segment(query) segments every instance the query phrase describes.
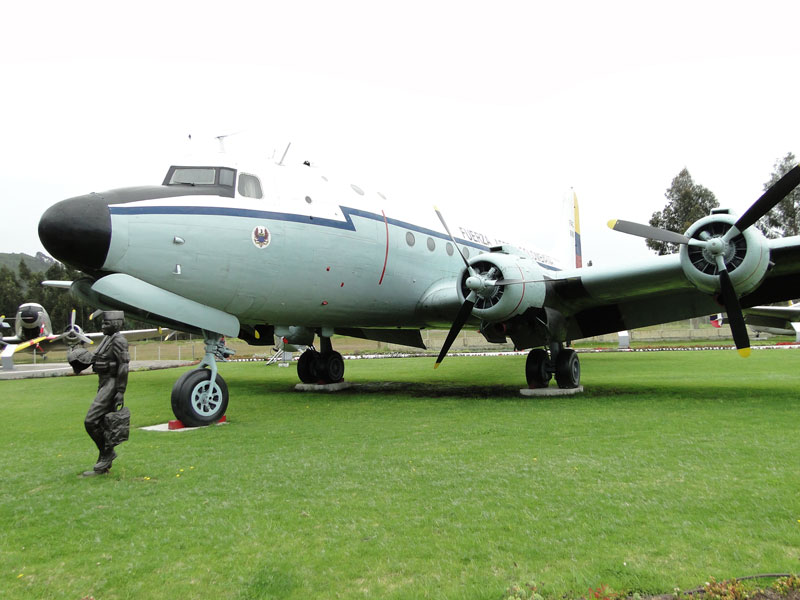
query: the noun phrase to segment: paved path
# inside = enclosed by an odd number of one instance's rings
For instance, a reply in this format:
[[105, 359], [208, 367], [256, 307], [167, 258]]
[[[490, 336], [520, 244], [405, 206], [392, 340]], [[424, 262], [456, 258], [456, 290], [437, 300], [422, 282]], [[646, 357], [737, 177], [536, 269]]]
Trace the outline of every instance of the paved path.
[[[0, 380], [19, 379], [73, 375], [72, 368], [66, 363], [41, 363], [35, 365], [29, 364], [16, 365], [14, 369], [9, 371], [0, 368]], [[135, 371], [161, 369], [188, 366], [193, 364], [197, 361], [169, 360], [164, 360], [158, 361], [155, 360], [151, 361], [131, 361], [131, 370]], [[88, 369], [80, 375], [94, 374], [91, 369]]]

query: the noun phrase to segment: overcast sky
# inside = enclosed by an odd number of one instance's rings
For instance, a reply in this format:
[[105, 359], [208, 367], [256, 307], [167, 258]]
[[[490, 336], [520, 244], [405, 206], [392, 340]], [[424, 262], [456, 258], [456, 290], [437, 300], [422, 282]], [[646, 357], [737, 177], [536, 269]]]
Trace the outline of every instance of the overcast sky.
[[2, 201], [0, 251], [34, 253], [42, 249], [37, 236], [38, 217], [50, 204], [69, 196], [129, 185], [160, 183], [168, 165], [182, 158], [188, 133], [196, 140], [239, 131], [257, 132], [263, 157], [292, 141], [292, 155], [416, 205], [440, 207], [497, 236], [528, 241], [544, 250], [551, 244], [562, 195], [572, 187], [580, 199], [584, 257], [605, 265], [649, 255], [643, 241], [606, 230], [606, 221], [615, 217], [644, 222], [665, 204], [664, 191], [684, 166], [697, 182], [713, 190], [721, 204], [742, 212], [760, 195], [776, 161], [790, 151], [800, 156], [799, 2], [680, 1], [472, 2], [403, 1], [161, 2], [114, 3], [107, 2], [17, 2], [3, 7], [0, 41], [0, 195]]

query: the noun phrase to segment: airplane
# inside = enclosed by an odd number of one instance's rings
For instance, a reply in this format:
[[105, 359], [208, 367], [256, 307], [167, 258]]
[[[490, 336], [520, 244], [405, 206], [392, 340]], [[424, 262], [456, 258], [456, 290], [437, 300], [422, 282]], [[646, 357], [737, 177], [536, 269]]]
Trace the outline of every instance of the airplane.
[[[47, 311], [39, 303], [24, 303], [19, 306], [15, 318], [15, 330], [14, 335], [1, 337], [0, 344], [3, 348], [1, 353], [3, 370], [14, 370], [13, 356], [18, 352], [26, 350], [36, 350], [43, 354], [54, 347], [63, 345], [71, 347], [80, 344], [92, 344], [103, 336], [102, 332], [86, 333], [76, 322], [76, 310], [72, 311], [70, 321], [64, 331], [58, 334], [54, 333], [50, 317]], [[143, 339], [159, 334], [159, 329], [142, 329], [140, 330], [129, 330], [121, 332], [130, 340]], [[0, 316], [0, 323], [7, 327], [4, 316]]]
[[[749, 308], [743, 310], [745, 321], [748, 327], [755, 332], [757, 337], [762, 333], [777, 335], [787, 335], [794, 336], [800, 342], [800, 302], [792, 303], [787, 306], [768, 305]], [[725, 314], [719, 313], [711, 317], [711, 323], [717, 328], [729, 322]]]
[[[0, 340], [1, 345], [15, 344], [18, 350], [34, 346], [53, 333], [51, 321], [48, 313], [42, 306], [36, 303], [23, 303], [18, 308], [16, 315], [13, 319], [15, 323], [13, 336], [3, 336]], [[2, 315], [0, 319], [4, 328], [10, 328]]]
[[[609, 221], [610, 228], [629, 234], [681, 244], [679, 253], [609, 268], [568, 266], [561, 269], [544, 254], [491, 237], [479, 228], [449, 227], [439, 209], [420, 212], [353, 183], [337, 181], [309, 163], [240, 162], [220, 153], [213, 161], [170, 165], [161, 185], [124, 188], [78, 196], [57, 202], [42, 214], [38, 228], [39, 239], [51, 255], [86, 274], [73, 282], [56, 282], [94, 306], [121, 310], [143, 320], [203, 335], [207, 350], [198, 368], [184, 373], [173, 386], [171, 398], [174, 415], [186, 425], [208, 424], [221, 418], [228, 406], [228, 386], [219, 374], [213, 350], [222, 336], [239, 337], [252, 344], [272, 344], [273, 334], [291, 344], [310, 346], [297, 361], [298, 376], [302, 382], [341, 382], [345, 364], [330, 342], [334, 333], [424, 348], [420, 333], [423, 328], [450, 329], [434, 365], [439, 367], [463, 327], [478, 329], [489, 342], [504, 343], [510, 338], [517, 349], [530, 349], [524, 371], [529, 387], [547, 387], [553, 377], [560, 388], [580, 386], [580, 357], [567, 343], [582, 338], [711, 314], [723, 306], [730, 317], [735, 343], [742, 355], [749, 354], [749, 341], [740, 309], [800, 296], [800, 236], [768, 240], [752, 225], [800, 183], [800, 167], [793, 168], [737, 219], [729, 210], [718, 210], [692, 224], [684, 235], [626, 221]], [[510, 218], [537, 218], [530, 213]]]

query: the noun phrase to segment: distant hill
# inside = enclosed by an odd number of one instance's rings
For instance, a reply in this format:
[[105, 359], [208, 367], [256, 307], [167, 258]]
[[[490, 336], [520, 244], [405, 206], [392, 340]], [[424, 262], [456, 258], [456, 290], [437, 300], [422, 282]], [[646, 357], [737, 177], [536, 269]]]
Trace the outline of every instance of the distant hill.
[[31, 256], [24, 253], [0, 253], [0, 265], [5, 266], [17, 274], [20, 261], [21, 259], [32, 272], [40, 272], [46, 270], [57, 261], [41, 252], [37, 252], [36, 256]]

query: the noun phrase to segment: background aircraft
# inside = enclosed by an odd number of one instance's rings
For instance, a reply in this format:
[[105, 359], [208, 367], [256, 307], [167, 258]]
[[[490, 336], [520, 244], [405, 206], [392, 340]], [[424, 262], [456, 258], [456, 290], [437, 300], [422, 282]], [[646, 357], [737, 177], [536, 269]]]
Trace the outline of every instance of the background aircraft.
[[[561, 270], [547, 255], [491, 236], [475, 226], [449, 225], [439, 210], [416, 214], [402, 204], [348, 182], [338, 182], [305, 163], [293, 165], [237, 163], [223, 154], [210, 163], [170, 166], [162, 185], [119, 189], [66, 199], [50, 207], [39, 220], [39, 238], [52, 255], [87, 275], [69, 284], [71, 292], [95, 306], [121, 309], [140, 319], [204, 335], [207, 351], [199, 368], [181, 375], [172, 390], [172, 410], [187, 426], [211, 422], [223, 416], [228, 404], [227, 386], [218, 373], [213, 351], [222, 336], [237, 336], [253, 344], [272, 344], [273, 334], [292, 344], [311, 346], [319, 336], [319, 348], [309, 348], [298, 361], [298, 376], [304, 382], [337, 382], [344, 376], [344, 361], [332, 348], [331, 336], [341, 334], [422, 347], [421, 328], [450, 328], [435, 365], [439, 366], [463, 326], [478, 329], [490, 343], [511, 340], [518, 349], [531, 348], [526, 364], [527, 384], [543, 388], [554, 376], [559, 387], [574, 388], [580, 384], [580, 359], [567, 343], [571, 340], [714, 313], [722, 304], [729, 315], [736, 345], [744, 356], [750, 351], [741, 308], [800, 296], [800, 237], [768, 240], [752, 225], [800, 183], [800, 168], [795, 167], [738, 219], [721, 209], [693, 224], [683, 235], [625, 221], [611, 221], [612, 228], [635, 235], [680, 243], [681, 253], [611, 268], [567, 266]], [[541, 216], [531, 210], [509, 218], [535, 219]]]
[[[103, 332], [96, 332], [86, 333], [75, 321], [75, 310], [72, 311], [70, 322], [63, 332], [58, 334], [54, 333], [48, 312], [40, 305], [36, 303], [25, 303], [20, 305], [14, 318], [15, 326], [14, 335], [1, 337], [0, 344], [3, 348], [1, 353], [3, 369], [10, 370], [14, 369], [13, 355], [20, 351], [35, 350], [44, 354], [56, 346], [73, 346], [79, 344], [92, 344], [103, 336]], [[130, 340], [143, 339], [159, 335], [160, 331], [156, 329], [143, 329], [123, 331], [123, 335]], [[7, 326], [5, 322], [5, 317], [0, 316], [0, 322]]]
[[[766, 333], [774, 335], [792, 335], [800, 342], [800, 332], [793, 326], [800, 323], [800, 303], [794, 303], [787, 306], [772, 305], [758, 306], [748, 308], [743, 311], [746, 324], [757, 336], [761, 333]], [[727, 316], [720, 312], [710, 320], [714, 326], [718, 327], [729, 322]]]

